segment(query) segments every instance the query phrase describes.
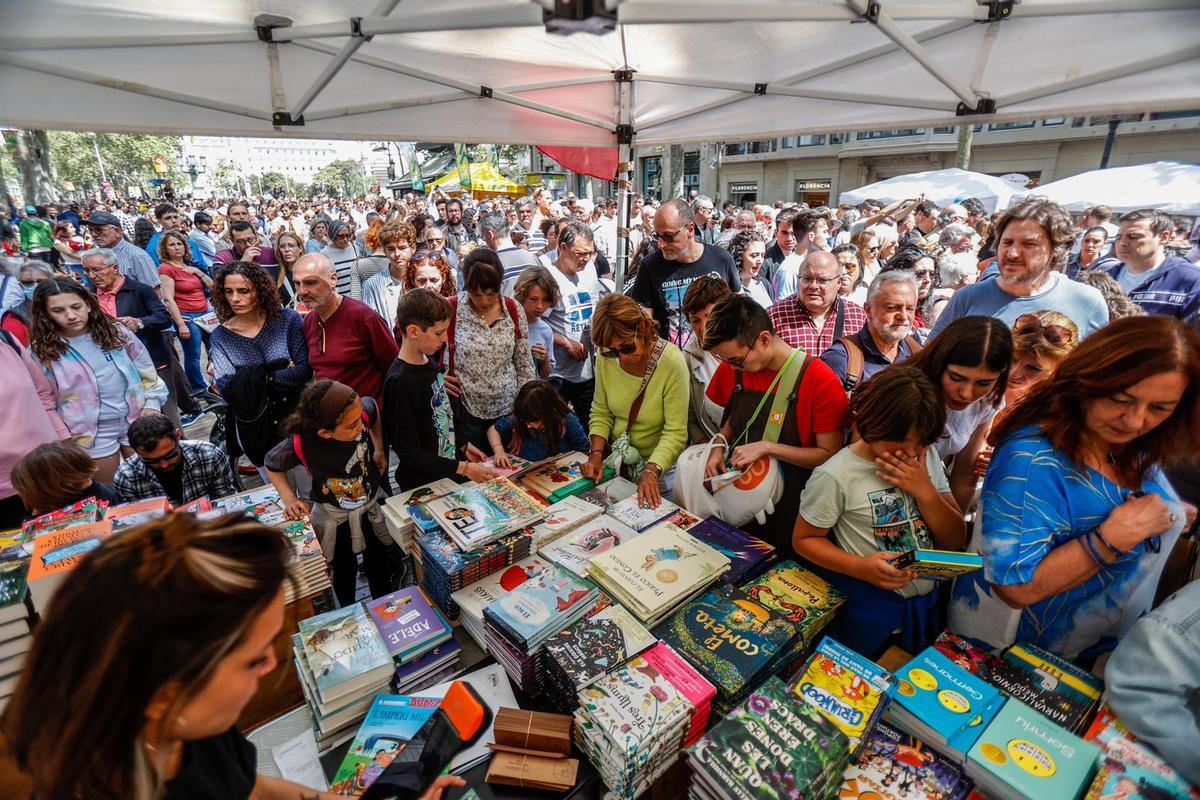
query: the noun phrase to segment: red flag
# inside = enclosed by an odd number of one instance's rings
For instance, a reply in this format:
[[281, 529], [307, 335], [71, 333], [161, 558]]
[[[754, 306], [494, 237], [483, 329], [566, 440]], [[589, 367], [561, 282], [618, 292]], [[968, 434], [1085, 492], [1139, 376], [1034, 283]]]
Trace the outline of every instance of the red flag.
[[618, 164], [618, 147], [570, 147], [538, 146], [538, 150], [564, 167], [576, 173], [586, 175], [607, 181], [615, 181]]

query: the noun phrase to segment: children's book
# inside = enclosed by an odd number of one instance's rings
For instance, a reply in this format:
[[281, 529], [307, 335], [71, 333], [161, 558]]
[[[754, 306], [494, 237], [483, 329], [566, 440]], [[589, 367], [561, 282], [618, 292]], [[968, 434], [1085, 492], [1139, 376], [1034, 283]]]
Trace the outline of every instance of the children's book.
[[[542, 498], [549, 503], [554, 503], [564, 498], [577, 495], [595, 487], [597, 482], [582, 477], [580, 466], [587, 461], [587, 456], [578, 452], [571, 452], [537, 463], [530, 469], [518, 476], [517, 480], [524, 488]], [[601, 478], [601, 483], [614, 475], [612, 468], [606, 467]]]
[[383, 772], [402, 751], [440, 706], [442, 699], [434, 697], [413, 697], [380, 694], [376, 696], [330, 785], [330, 792], [337, 795], [356, 796], [361, 794], [376, 781]]
[[465, 551], [481, 547], [537, 521], [545, 515], [546, 507], [525, 491], [507, 479], [498, 478], [484, 483], [464, 486], [445, 496], [431, 501], [423, 506], [458, 546]]
[[659, 504], [652, 508], [643, 508], [637, 496], [633, 495], [610, 505], [607, 510], [608, 515], [636, 530], [642, 531], [652, 526], [677, 511], [680, 507], [666, 499], [661, 499]]
[[914, 570], [923, 578], [937, 580], [951, 580], [959, 576], [983, 568], [982, 556], [976, 553], [930, 549], [914, 549], [902, 553], [892, 564], [898, 568]]
[[813, 641], [819, 632], [832, 618], [834, 613], [844, 600], [843, 594], [819, 576], [791, 561], [784, 561], [771, 566], [765, 573], [743, 586], [750, 598], [784, 614], [789, 620], [798, 625], [806, 643]]
[[582, 577], [588, 563], [592, 558], [640, 535], [638, 531], [607, 515], [600, 516], [580, 526], [573, 531], [549, 545], [542, 548], [540, 552], [543, 557]]
[[539, 551], [585, 523], [589, 522], [602, 514], [604, 510], [577, 497], [568, 497], [554, 503], [547, 508], [545, 517], [532, 526], [534, 541], [534, 548]]
[[1103, 689], [1100, 679], [1058, 656], [1031, 644], [1018, 643], [1008, 647], [990, 670], [986, 679], [1010, 697], [1017, 699], [1075, 733], [1082, 733], [1098, 703]]
[[562, 629], [587, 612], [597, 599], [598, 593], [594, 585], [561, 568], [551, 567], [536, 577], [526, 580], [510, 592], [484, 609], [484, 617], [488, 624], [496, 628], [515, 647], [529, 654], [549, 636]]
[[28, 587], [36, 608], [44, 614], [52, 596], [67, 575], [77, 567], [89, 553], [99, 547], [103, 541], [112, 535], [112, 525], [107, 519], [99, 522], [76, 524], [70, 527], [40, 533], [35, 540], [28, 573]]
[[952, 743], [959, 744], [959, 735], [970, 730], [972, 736], [988, 722], [988, 718], [975, 719], [994, 709], [1002, 698], [998, 689], [959, 667], [934, 647], [928, 647], [897, 672], [898, 684], [889, 713], [899, 727], [925, 741], [950, 751], [954, 749]]
[[971, 781], [965, 778], [961, 767], [918, 739], [879, 721], [868, 734], [856, 762], [847, 767], [839, 793], [840, 800], [961, 800], [970, 789]]
[[183, 505], [175, 507], [175, 511], [195, 514], [213, 509], [213, 505], [209, 498], [205, 496], [192, 501]]
[[298, 628], [302, 640], [303, 652], [322, 702], [327, 703], [334, 699], [351, 694], [356, 690], [375, 683], [391, 675], [393, 663], [387, 645], [363, 605], [357, 603], [352, 605], [299, 621]]
[[40, 534], [69, 527], [76, 524], [96, 522], [100, 520], [108, 504], [100, 502], [94, 496], [79, 501], [64, 508], [25, 521], [22, 526], [22, 531], [28, 540]]
[[832, 639], [825, 636], [790, 687], [799, 698], [823, 714], [847, 736], [852, 754], [857, 753], [863, 740], [887, 704], [887, 693], [894, 678], [880, 667]]
[[433, 606], [419, 587], [410, 586], [366, 603], [367, 610], [386, 644], [390, 654], [401, 663], [411, 660], [451, 638], [452, 632], [449, 624]]
[[545, 642], [545, 659], [554, 661], [576, 691], [589, 685], [597, 679], [655, 643], [655, 637], [638, 622], [621, 605], [611, 605], [589, 618], [581, 619]]
[[749, 534], [717, 517], [710, 516], [687, 529], [691, 535], [714, 548], [730, 559], [732, 568], [722, 577], [722, 581], [739, 585], [744, 581], [757, 574], [774, 558], [775, 548], [766, 542]]
[[1118, 739], [1104, 752], [1101, 766], [1086, 794], [1088, 800], [1200, 800], [1200, 788], [1191, 784], [1181, 774], [1154, 752], [1145, 746], [1125, 739]]

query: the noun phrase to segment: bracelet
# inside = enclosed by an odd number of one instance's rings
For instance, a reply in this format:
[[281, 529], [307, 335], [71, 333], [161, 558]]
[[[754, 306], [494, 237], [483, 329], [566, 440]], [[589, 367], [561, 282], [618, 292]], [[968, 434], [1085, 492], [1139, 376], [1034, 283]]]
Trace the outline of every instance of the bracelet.
[[604, 448], [594, 448], [590, 450], [590, 455], [593, 455], [599, 453], [599, 454], [603, 454], [604, 450]]
[[1108, 562], [1103, 559], [1091, 537], [1090, 532], [1081, 538], [1085, 550], [1090, 558], [1095, 562], [1098, 567], [1103, 568], [1109, 565]]
[[1116, 556], [1126, 555], [1129, 551], [1122, 551], [1112, 545], [1102, 533], [1099, 526], [1097, 526], [1092, 531], [1099, 540], [1102, 545]]
[[662, 472], [661, 467], [655, 463], [649, 461], [643, 469], [643, 474], [652, 469], [653, 469], [656, 477], [661, 476]]

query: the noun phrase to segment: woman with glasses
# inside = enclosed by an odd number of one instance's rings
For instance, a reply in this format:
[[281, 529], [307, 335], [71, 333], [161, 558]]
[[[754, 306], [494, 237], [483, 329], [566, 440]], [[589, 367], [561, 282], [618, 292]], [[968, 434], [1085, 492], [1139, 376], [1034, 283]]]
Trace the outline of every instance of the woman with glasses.
[[1195, 460], [1200, 433], [1200, 333], [1167, 316], [1148, 316], [1116, 320], [1088, 337], [996, 425], [989, 439], [996, 448], [983, 485], [981, 548], [986, 568], [958, 579], [951, 607], [951, 629], [1000, 648], [1016, 641], [1030, 642], [1085, 665], [1112, 648], [1136, 620], [1150, 609], [1164, 564], [1194, 508], [1183, 505], [1163, 475], [1164, 467]]
[[868, 286], [863, 281], [863, 271], [864, 261], [858, 248], [852, 244], [842, 244], [834, 247], [831, 251], [838, 259], [844, 269], [841, 286], [838, 291], [839, 296], [843, 297], [862, 306], [866, 299]]
[[144, 345], [126, 326], [103, 311], [95, 294], [71, 281], [53, 279], [39, 283], [32, 300], [30, 347], [57, 396], [57, 411], [75, 443], [80, 444], [97, 463], [96, 480], [107, 484], [113, 481], [122, 447], [128, 449], [127, 426], [142, 414], [158, 412], [168, 398], [168, 391]]
[[1013, 339], [1013, 355], [1004, 400], [1006, 407], [1011, 407], [1024, 397], [1038, 384], [1050, 377], [1059, 364], [1078, 346], [1080, 339], [1077, 327], [1069, 317], [1057, 311], [1040, 311], [1018, 317], [1012, 329]]
[[355, 266], [361, 255], [354, 241], [354, 228], [352, 224], [338, 221], [330, 225], [330, 243], [321, 252], [332, 261], [336, 269], [336, 294], [360, 299], [361, 286], [358, 282]]
[[481, 247], [469, 253], [464, 265], [465, 290], [452, 299], [453, 314], [445, 352], [447, 375], [457, 379], [459, 392], [455, 413], [455, 426], [461, 446], [469, 443], [485, 452], [490, 452], [486, 433], [496, 420], [511, 413], [517, 391], [526, 383], [536, 377], [529, 341], [528, 325], [524, 311], [514, 299], [500, 294], [504, 268], [495, 250]]
[[879, 258], [881, 247], [881, 240], [872, 228], [866, 228], [853, 234], [850, 241], [858, 250], [864, 266], [862, 279], [864, 284], [868, 285], [882, 268], [882, 263]]
[[457, 282], [450, 262], [443, 253], [431, 251], [420, 251], [413, 256], [405, 273], [404, 282], [406, 292], [416, 288], [427, 289], [448, 298], [456, 296], [458, 292]]
[[592, 402], [589, 427], [591, 448], [588, 461], [580, 468], [585, 477], [599, 478], [608, 453], [610, 465], [619, 466], [624, 476], [637, 482], [639, 503], [644, 507], [659, 506], [663, 492], [671, 489], [673, 469], [688, 440], [689, 373], [686, 360], [679, 348], [659, 336], [658, 325], [643, 313], [638, 303], [624, 294], [608, 294], [599, 301], [592, 319], [591, 336], [597, 348], [594, 398]]
[[913, 246], [899, 248], [885, 265], [884, 270], [905, 270], [911, 272], [916, 282], [918, 291], [917, 308], [914, 316], [913, 329], [922, 341], [932, 326], [932, 307], [936, 300], [932, 291], [938, 284], [938, 276], [933, 256], [925, 249]]

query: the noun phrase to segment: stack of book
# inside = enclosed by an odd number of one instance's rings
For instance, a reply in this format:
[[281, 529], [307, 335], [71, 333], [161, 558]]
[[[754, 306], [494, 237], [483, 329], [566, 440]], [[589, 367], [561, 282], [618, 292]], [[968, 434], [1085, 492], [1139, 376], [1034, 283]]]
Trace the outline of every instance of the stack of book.
[[450, 598], [459, 612], [458, 620], [481, 648], [486, 649], [484, 626], [484, 609], [528, 580], [539, 575], [552, 565], [539, 556], [530, 556], [453, 593]]
[[330, 793], [345, 796], [359, 796], [377, 780], [383, 772], [397, 757], [440, 706], [442, 699], [434, 697], [380, 695], [373, 696], [360, 726], [330, 785]]
[[963, 800], [972, 787], [972, 782], [964, 776], [961, 767], [917, 739], [879, 721], [867, 737], [857, 759], [845, 772], [839, 794], [840, 800]]
[[579, 693], [580, 706], [574, 713], [576, 743], [596, 767], [615, 798], [636, 798], [676, 761], [680, 752], [703, 735], [715, 689], [669, 646], [659, 643], [596, 681]]
[[725, 582], [738, 585], [762, 573], [775, 558], [775, 548], [766, 542], [749, 534], [717, 517], [710, 516], [686, 529], [694, 537], [717, 550], [730, 559], [732, 568], [720, 579]]
[[1041, 800], [1048, 797], [1057, 800], [1078, 800], [1088, 788], [1096, 771], [1100, 750], [1096, 745], [1084, 741], [1018, 701], [1009, 699], [992, 718], [983, 722], [984, 729], [968, 751], [965, 770], [981, 792], [998, 800]]
[[989, 683], [959, 667], [932, 645], [920, 653], [897, 672], [897, 689], [887, 712], [889, 720], [897, 727], [929, 744], [959, 762], [963, 760], [983, 731], [1005, 704], [1004, 695]]
[[821, 577], [790, 560], [781, 562], [769, 568], [765, 573], [742, 586], [750, 598], [782, 613], [799, 627], [802, 640], [801, 650], [815, 641], [821, 630], [831, 622], [837, 609], [844, 601], [844, 595]]
[[636, 494], [637, 490], [636, 484], [618, 475], [610, 479], [582, 492], [576, 496], [605, 510], [610, 506], [628, 497]]
[[687, 754], [693, 777], [692, 793], [703, 800], [742, 800], [760, 798], [829, 800], [837, 796], [850, 756], [848, 743], [844, 735], [814, 708], [802, 702], [774, 675], [750, 694], [742, 705], [705, 735]]
[[1087, 727], [1100, 699], [1104, 686], [1100, 679], [1059, 656], [1027, 643], [1018, 643], [1007, 648], [989, 669], [985, 679], [1010, 697], [1020, 701], [1076, 734], [1082, 733]]
[[676, 609], [703, 591], [730, 568], [729, 559], [671, 523], [662, 523], [631, 540], [593, 558], [587, 563], [586, 574], [617, 599], [648, 627], [653, 627], [674, 613]]
[[507, 478], [497, 478], [483, 483], [465, 485], [442, 497], [421, 504], [464, 553], [483, 547], [536, 522], [546, 515], [546, 506]]
[[392, 658], [399, 665], [407, 664], [419, 658], [431, 650], [453, 638], [451, 627], [444, 617], [434, 608], [422, 590], [415, 586], [410, 586], [366, 603], [366, 607]]
[[650, 508], [643, 508], [636, 494], [611, 504], [605, 512], [611, 517], [637, 531], [644, 531], [680, 510], [677, 505], [665, 499], [661, 499], [657, 506]]
[[0, 531], [0, 713], [7, 706], [8, 698], [12, 695], [32, 642], [30, 622], [32, 609], [28, 599], [27, 576], [30, 564], [30, 548], [26, 547], [25, 536], [22, 530]]
[[294, 661], [302, 688], [313, 713], [316, 738], [320, 749], [325, 749], [347, 738], [366, 713], [376, 693], [384, 690], [393, 677], [394, 665], [386, 644], [361, 602], [303, 620], [298, 623], [299, 633], [293, 637]]
[[276, 495], [276, 499], [266, 500], [246, 508], [245, 513], [264, 524], [278, 528], [293, 544], [295, 557], [288, 567], [293, 580], [285, 583], [285, 602], [290, 603], [297, 599], [320, 593], [331, 588], [327, 563], [308, 515], [298, 520], [287, 520], [281, 502]]
[[241, 513], [252, 507], [268, 501], [279, 501], [279, 495], [272, 485], [263, 486], [219, 498], [212, 501], [213, 510], [219, 513]]
[[540, 556], [582, 577], [586, 574], [587, 564], [592, 558], [640, 535], [638, 531], [607, 515], [603, 515], [580, 526], [567, 535], [540, 549]]
[[852, 756], [857, 755], [864, 740], [887, 708], [889, 691], [894, 681], [893, 676], [879, 666], [832, 639], [825, 637], [790, 686], [796, 695], [828, 718], [847, 738]]
[[459, 670], [459, 663], [462, 647], [456, 640], [451, 639], [413, 660], [395, 667], [391, 684], [397, 694], [410, 694], [451, 679]]
[[35, 609], [40, 613], [44, 613], [48, 607], [54, 594], [70, 572], [74, 570], [87, 554], [99, 547], [102, 542], [112, 535], [112, 525], [107, 519], [94, 522], [78, 522], [55, 524], [37, 532], [34, 541], [28, 576], [28, 588]]
[[502, 538], [501, 540], [469, 552], [463, 552], [440, 530], [419, 534], [417, 541], [421, 554], [422, 574], [421, 585], [451, 621], [458, 618], [459, 609], [452, 599], [453, 594], [464, 587], [477, 582], [531, 555], [533, 537], [527, 529]]
[[1121, 798], [1127, 800], [1200, 800], [1200, 790], [1148, 747], [1122, 738], [1115, 740], [1103, 751], [1101, 765], [1086, 795], [1089, 800], [1098, 800], [1102, 798]]
[[603, 513], [603, 509], [577, 497], [568, 497], [554, 503], [547, 508], [545, 517], [532, 527], [534, 540], [533, 547], [538, 551], [599, 516]]
[[103, 517], [111, 524], [113, 533], [118, 533], [122, 531], [164, 516], [172, 510], [168, 498], [164, 497], [156, 497], [128, 503], [110, 506]]
[[692, 663], [703, 676], [719, 689], [713, 705], [714, 711], [722, 717], [730, 711], [779, 664], [779, 656], [790, 654], [797, 634], [796, 626], [780, 614], [750, 599], [741, 589], [723, 583], [719, 587], [686, 604], [653, 632]]
[[414, 506], [445, 495], [458, 489], [459, 484], [448, 478], [442, 478], [432, 482], [387, 498], [381, 507], [382, 512], [389, 534], [405, 553], [419, 560], [420, 554], [415, 542], [416, 528], [410, 512]]
[[591, 617], [580, 620], [545, 642], [542, 668], [539, 672], [541, 696], [550, 707], [565, 713], [572, 712], [578, 705], [578, 692], [654, 644], [657, 640], [621, 605], [611, 605]]
[[961, 636], [947, 629], [940, 633], [932, 646], [959, 667], [986, 680], [991, 670], [998, 661], [998, 657], [972, 640]]
[[572, 624], [593, 609], [600, 594], [593, 584], [551, 564], [537, 576], [528, 579], [484, 609], [485, 639], [488, 651], [504, 666], [510, 677], [523, 691], [530, 691], [535, 687], [537, 654], [545, 640]]
[[[587, 461], [587, 456], [578, 452], [571, 452], [539, 463], [516, 480], [523, 488], [539, 497], [548, 504], [553, 504], [565, 498], [579, 495], [595, 487], [597, 482], [582, 477], [580, 466]], [[605, 467], [600, 482], [602, 483], [612, 478], [615, 473], [610, 467]]]
[[929, 549], [915, 549], [903, 552], [893, 563], [897, 568], [903, 568], [915, 571], [921, 578], [935, 580], [952, 580], [960, 576], [983, 568], [983, 560], [981, 555], [972, 552], [952, 551]]

